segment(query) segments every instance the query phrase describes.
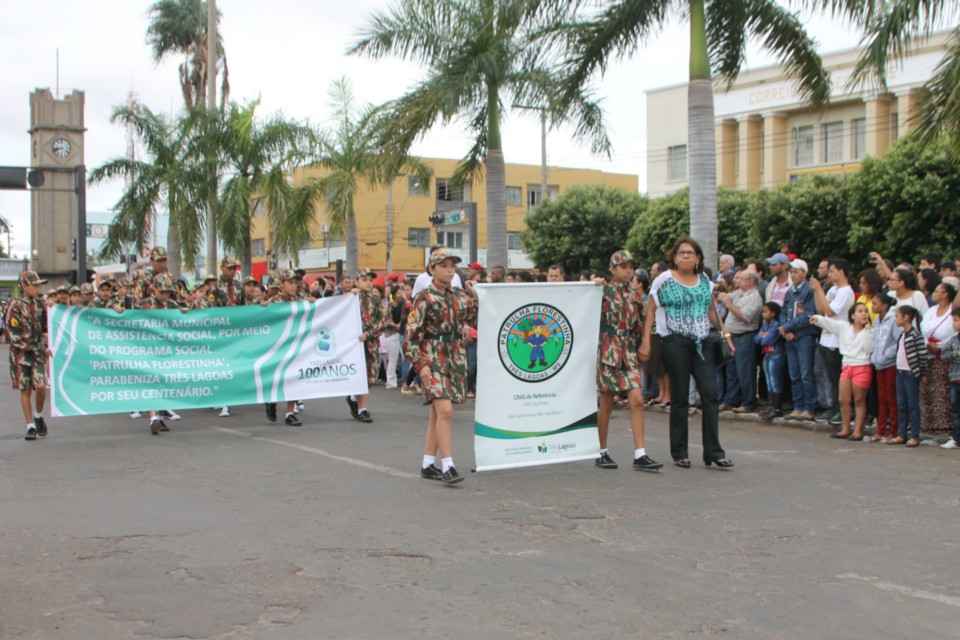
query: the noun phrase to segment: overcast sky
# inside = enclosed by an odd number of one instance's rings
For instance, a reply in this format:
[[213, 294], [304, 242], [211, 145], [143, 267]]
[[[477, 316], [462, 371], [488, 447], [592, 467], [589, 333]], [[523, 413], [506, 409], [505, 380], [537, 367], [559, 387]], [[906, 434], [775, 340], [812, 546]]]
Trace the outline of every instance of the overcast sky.
[[[132, 89], [152, 111], [179, 110], [182, 100], [177, 75], [178, 58], [154, 65], [145, 41], [150, 0], [39, 0], [32, 2], [0, 0], [0, 167], [29, 165], [29, 93], [40, 86], [56, 91], [58, 48], [60, 97], [76, 89], [86, 91], [86, 164], [90, 169], [126, 152], [125, 131], [108, 121], [113, 107], [125, 103]], [[398, 96], [422, 75], [416, 64], [393, 60], [372, 61], [344, 56], [344, 51], [375, 9], [390, 6], [387, 0], [277, 0], [267, 3], [251, 0], [219, 0], [220, 27], [228, 59], [232, 100], [262, 98], [260, 114], [282, 113], [288, 117], [324, 125], [329, 110], [327, 94], [331, 81], [344, 74], [352, 80], [358, 101], [378, 103]], [[588, 167], [640, 176], [641, 191], [645, 189], [645, 90], [685, 82], [688, 70], [688, 37], [686, 24], [675, 23], [629, 60], [611, 66], [606, 76], [595, 83], [604, 104], [614, 150], [612, 160], [596, 158], [569, 140], [569, 130], [552, 131], [548, 138], [548, 162], [554, 166]], [[504, 152], [507, 163], [540, 164], [540, 137], [537, 116], [509, 114], [503, 129]], [[21, 256], [29, 251], [30, 204], [28, 192], [0, 191], [0, 214], [13, 223], [12, 252]], [[429, 135], [412, 150], [416, 155], [461, 158], [471, 144], [460, 128], [453, 126]], [[855, 46], [858, 37], [842, 25], [817, 19], [807, 22], [823, 53]], [[90, 187], [87, 198], [89, 211], [108, 211], [118, 199], [121, 183]], [[771, 60], [753, 52], [748, 60], [751, 67], [767, 65]]]

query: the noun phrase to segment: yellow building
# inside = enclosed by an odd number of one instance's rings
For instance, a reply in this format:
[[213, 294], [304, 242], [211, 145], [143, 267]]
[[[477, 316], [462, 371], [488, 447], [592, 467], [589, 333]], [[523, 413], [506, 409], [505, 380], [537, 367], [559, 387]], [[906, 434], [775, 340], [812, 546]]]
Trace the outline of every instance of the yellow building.
[[[483, 178], [460, 189], [449, 184], [458, 160], [423, 158], [433, 172], [429, 185], [419, 185], [413, 177], [399, 176], [390, 188], [362, 189], [355, 201], [360, 265], [382, 273], [388, 268], [388, 201], [392, 193], [392, 241], [390, 267], [395, 272], [418, 273], [423, 270], [426, 254], [432, 244], [444, 244], [466, 261], [469, 256], [470, 234], [467, 216], [457, 216], [456, 210], [470, 211], [470, 204], [476, 204], [479, 261], [485, 268], [486, 226], [487, 198]], [[528, 211], [540, 201], [541, 183], [541, 166], [506, 164], [508, 240], [509, 269], [528, 269], [534, 266], [521, 247], [519, 233], [525, 229], [524, 218]], [[337, 260], [346, 259], [343, 239], [331, 235], [325, 211], [319, 208], [309, 243], [300, 251], [298, 264], [312, 274], [330, 274], [335, 272]], [[596, 170], [548, 167], [548, 189], [550, 198], [554, 198], [574, 185], [601, 184], [637, 193], [640, 181], [637, 176], [608, 173]], [[272, 272], [274, 264], [282, 268], [297, 262], [292, 256], [274, 256], [262, 205], [255, 201], [252, 233], [252, 274], [257, 277]], [[322, 169], [310, 167], [295, 171], [294, 183], [298, 185], [324, 176]], [[431, 223], [431, 214], [448, 211], [445, 222]]]
[[[881, 156], [895, 139], [909, 131], [918, 92], [931, 77], [947, 49], [949, 34], [936, 34], [900, 61], [891, 63], [887, 71], [888, 86], [883, 93], [850, 88], [849, 81], [861, 51], [856, 49], [823, 55], [823, 63], [833, 80], [830, 104], [820, 112], [802, 103], [793, 79], [785, 77], [780, 66], [771, 66], [743, 72], [729, 90], [719, 85], [714, 90], [718, 185], [747, 190], [776, 187], [810, 173], [844, 174], [857, 170], [866, 155]], [[649, 196], [658, 197], [688, 186], [687, 161], [687, 84], [647, 92], [647, 187]]]

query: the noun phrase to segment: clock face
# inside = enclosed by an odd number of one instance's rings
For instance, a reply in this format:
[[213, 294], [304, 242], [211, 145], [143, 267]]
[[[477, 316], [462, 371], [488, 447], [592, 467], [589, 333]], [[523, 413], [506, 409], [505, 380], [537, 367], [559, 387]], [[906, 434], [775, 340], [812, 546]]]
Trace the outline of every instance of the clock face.
[[60, 137], [53, 140], [52, 145], [52, 151], [55, 156], [61, 158], [65, 158], [71, 153], [71, 143], [65, 138]]

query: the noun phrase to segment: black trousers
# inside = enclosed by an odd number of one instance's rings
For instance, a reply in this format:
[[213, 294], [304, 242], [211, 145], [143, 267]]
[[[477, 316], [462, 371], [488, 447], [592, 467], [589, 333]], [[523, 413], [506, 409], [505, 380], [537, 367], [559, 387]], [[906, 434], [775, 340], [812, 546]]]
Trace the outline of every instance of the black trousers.
[[702, 406], [702, 431], [703, 459], [712, 461], [725, 458], [725, 453], [719, 442], [719, 403], [717, 395], [717, 385], [716, 366], [712, 359], [706, 360], [699, 355], [695, 340], [677, 335], [670, 335], [662, 338], [661, 349], [662, 361], [671, 381], [670, 430], [670, 447], [673, 460], [688, 459], [689, 403], [689, 387], [691, 374], [696, 382], [700, 394]]

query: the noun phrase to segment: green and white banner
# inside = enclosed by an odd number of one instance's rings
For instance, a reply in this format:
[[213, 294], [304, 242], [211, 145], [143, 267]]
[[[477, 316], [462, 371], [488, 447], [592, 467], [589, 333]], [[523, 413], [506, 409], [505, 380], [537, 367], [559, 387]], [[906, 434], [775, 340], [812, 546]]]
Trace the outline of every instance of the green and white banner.
[[48, 310], [49, 346], [53, 354], [48, 375], [53, 415], [62, 416], [168, 409], [189, 409], [363, 394], [368, 392], [363, 345], [357, 338], [362, 332], [358, 298], [349, 294], [319, 301], [192, 310], [186, 313], [175, 310], [133, 310], [120, 313], [113, 310], [55, 305]]
[[477, 471], [530, 466], [596, 458], [598, 454], [596, 368], [602, 289], [591, 283], [477, 285], [479, 300], [477, 406], [475, 414], [475, 451]]

